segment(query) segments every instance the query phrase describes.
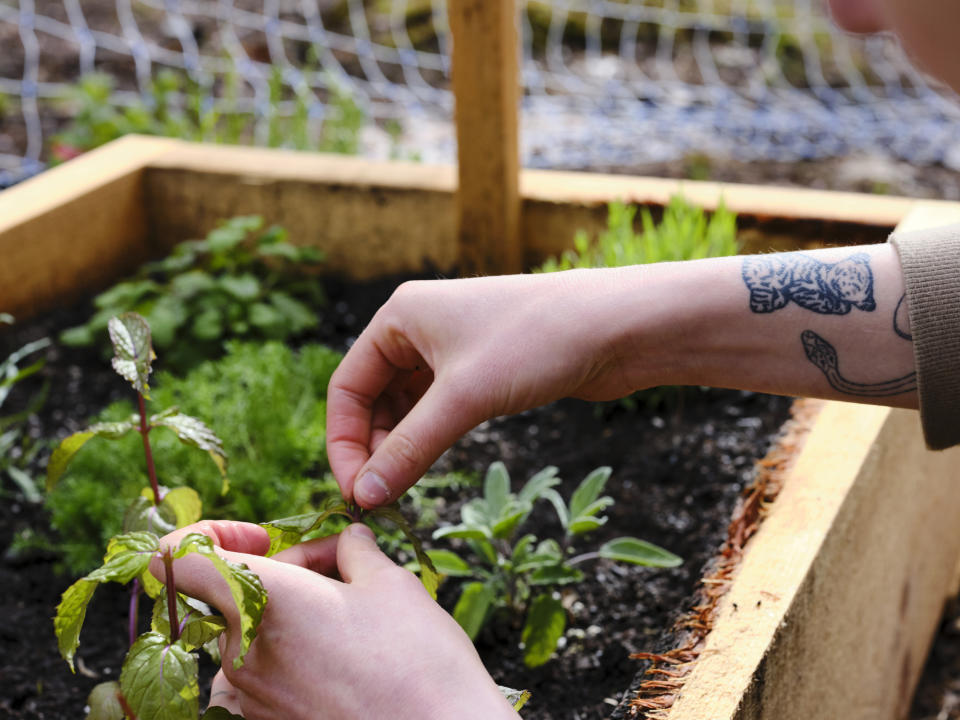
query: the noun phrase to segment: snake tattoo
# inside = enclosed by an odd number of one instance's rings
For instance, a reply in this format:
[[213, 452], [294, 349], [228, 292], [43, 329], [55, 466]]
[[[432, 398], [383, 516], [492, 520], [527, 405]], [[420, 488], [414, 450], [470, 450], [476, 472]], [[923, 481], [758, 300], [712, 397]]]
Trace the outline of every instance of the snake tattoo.
[[841, 393], [864, 397], [886, 397], [917, 390], [917, 372], [911, 372], [897, 379], [875, 383], [861, 383], [850, 381], [840, 373], [837, 352], [833, 345], [812, 330], [804, 330], [800, 336], [807, 358], [823, 372], [832, 388]]

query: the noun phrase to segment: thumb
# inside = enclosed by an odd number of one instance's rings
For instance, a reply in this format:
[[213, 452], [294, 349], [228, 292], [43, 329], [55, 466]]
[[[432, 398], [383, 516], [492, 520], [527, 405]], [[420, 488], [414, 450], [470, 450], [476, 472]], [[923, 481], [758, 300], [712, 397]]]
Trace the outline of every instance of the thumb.
[[[269, 537], [264, 529], [254, 524], [230, 521], [202, 521], [177, 530], [160, 539], [160, 553], [151, 560], [150, 572], [162, 582], [166, 582], [166, 568], [161, 556], [166, 549], [176, 550], [183, 538], [192, 533], [207, 535], [219, 550], [218, 555], [233, 562], [247, 564], [255, 573], [260, 563], [269, 562], [259, 557], [269, 549]], [[235, 606], [229, 587], [216, 568], [202, 555], [192, 553], [173, 561], [174, 583], [179, 591], [216, 607], [227, 617], [228, 622], [235, 621]]]
[[337, 563], [341, 578], [345, 583], [362, 582], [368, 578], [385, 569], [398, 567], [378, 548], [372, 529], [361, 523], [355, 523], [346, 528], [341, 534], [337, 547]]
[[419, 480], [442, 453], [480, 421], [464, 411], [469, 405], [458, 399], [438, 377], [410, 411], [382, 441], [358, 473], [353, 489], [353, 497], [362, 508], [374, 508], [396, 499]]

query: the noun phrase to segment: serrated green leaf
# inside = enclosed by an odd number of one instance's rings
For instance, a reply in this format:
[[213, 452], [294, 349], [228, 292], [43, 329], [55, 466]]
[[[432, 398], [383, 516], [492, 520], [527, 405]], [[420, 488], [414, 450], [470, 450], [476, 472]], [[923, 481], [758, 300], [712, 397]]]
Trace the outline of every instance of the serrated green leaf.
[[527, 690], [518, 690], [503, 686], [497, 686], [501, 693], [512, 705], [515, 711], [519, 711], [529, 700], [532, 694]]
[[532, 505], [536, 500], [541, 498], [544, 490], [548, 489], [560, 484], [561, 480], [557, 475], [557, 468], [553, 466], [548, 466], [543, 469], [530, 478], [518, 494], [518, 499]]
[[471, 640], [475, 639], [483, 625], [495, 597], [494, 591], [489, 585], [479, 582], [465, 583], [453, 612], [453, 617], [464, 630]]
[[85, 432], [90, 432], [99, 437], [112, 440], [121, 438], [130, 432], [138, 430], [139, 424], [139, 420], [138, 416], [133, 416], [130, 420], [119, 422], [111, 422], [97, 423], [87, 428]]
[[569, 506], [569, 512], [571, 517], [575, 518], [582, 515], [590, 515], [594, 513], [588, 511], [588, 507], [592, 507], [599, 497], [612, 472], [611, 467], [599, 467], [588, 474], [572, 494]]
[[524, 654], [524, 664], [531, 668], [539, 666], [547, 662], [556, 649], [558, 641], [563, 634], [566, 626], [566, 613], [560, 601], [549, 594], [544, 594], [535, 598], [530, 606], [522, 633], [522, 641], [525, 645]]
[[97, 587], [97, 582], [82, 578], [70, 586], [62, 595], [59, 603], [54, 621], [54, 627], [61, 656], [68, 662], [72, 672], [75, 672], [73, 659], [79, 643], [79, 634], [84, 621], [86, 609]]
[[51, 455], [47, 468], [47, 478], [46, 487], [48, 492], [53, 490], [59, 480], [62, 476], [72, 459], [88, 440], [95, 436], [94, 432], [82, 431], [71, 435], [64, 439]]
[[319, 318], [306, 304], [297, 300], [285, 292], [275, 291], [269, 294], [269, 301], [286, 319], [292, 333], [300, 333], [319, 324]]
[[162, 537], [178, 528], [175, 511], [170, 506], [155, 506], [152, 491], [148, 487], [149, 496], [139, 495], [126, 510], [123, 521], [123, 533], [142, 532], [149, 532]]
[[528, 577], [527, 580], [530, 585], [560, 585], [574, 583], [582, 581], [584, 576], [579, 569], [564, 565], [554, 565], [546, 564], [534, 570]]
[[331, 516], [342, 516], [352, 520], [348, 507], [344, 502], [339, 502], [318, 513], [310, 513], [266, 522], [261, 524], [267, 531], [271, 541], [270, 546], [265, 556], [269, 557], [300, 542], [303, 536], [320, 528]]
[[210, 291], [216, 287], [216, 280], [208, 273], [201, 270], [193, 270], [176, 275], [171, 281], [171, 291], [181, 298], [188, 299], [198, 294]]
[[117, 696], [120, 691], [119, 683], [114, 681], [100, 683], [93, 688], [86, 699], [89, 710], [84, 720], [125, 720], [124, 711]]
[[220, 338], [223, 333], [224, 327], [224, 319], [222, 313], [215, 307], [207, 307], [194, 317], [191, 327], [191, 332], [198, 340], [207, 341], [211, 341]]
[[148, 379], [151, 371], [151, 364], [155, 357], [151, 343], [150, 326], [138, 313], [128, 312], [110, 319], [108, 329], [114, 350], [112, 364], [117, 373], [129, 382], [143, 397], [149, 397]]
[[183, 486], [172, 489], [164, 495], [160, 507], [171, 509], [175, 516], [175, 521], [178, 528], [184, 527], [200, 520], [202, 515], [202, 501], [199, 495], [193, 488]]
[[607, 542], [598, 549], [598, 554], [604, 558], [646, 566], [667, 568], [676, 567], [682, 564], [682, 558], [660, 547], [646, 541], [631, 537], [621, 537]]
[[210, 561], [227, 583], [239, 615], [241, 627], [241, 647], [233, 662], [234, 668], [239, 669], [243, 664], [243, 660], [256, 634], [267, 600], [267, 594], [259, 578], [244, 565], [233, 563], [218, 555], [210, 538], [202, 534], [192, 533], [184, 537], [173, 556], [179, 558], [191, 553], [201, 554]]
[[221, 494], [226, 493], [228, 488], [227, 469], [227, 458], [220, 439], [207, 425], [200, 420], [191, 416], [180, 413], [169, 415], [160, 414], [152, 416], [150, 422], [152, 427], [165, 427], [174, 431], [182, 442], [207, 451], [221, 475], [222, 483]]
[[149, 632], [140, 636], [132, 646], [123, 665], [120, 677], [121, 690], [128, 703], [138, 718], [154, 720], [183, 720], [197, 717], [199, 710], [198, 658], [186, 649], [181, 642], [170, 643], [165, 636], [154, 632]]
[[369, 512], [372, 516], [389, 520], [397, 526], [411, 544], [414, 550], [416, 558], [420, 566], [420, 580], [432, 598], [436, 599], [439, 582], [439, 575], [430, 558], [424, 550], [422, 543], [400, 511], [395, 505], [379, 507]]
[[152, 558], [159, 549], [159, 539], [155, 534], [148, 532], [133, 532], [113, 537], [109, 542], [102, 566], [87, 575], [86, 579], [101, 582], [117, 582], [123, 584], [129, 582], [146, 571]]
[[[179, 641], [183, 643], [186, 649], [191, 651], [202, 647], [225, 631], [226, 625], [224, 618], [210, 614], [209, 608], [195, 600], [186, 598], [178, 592], [177, 599], [177, 614], [180, 631]], [[151, 620], [151, 630], [170, 637], [170, 628], [166, 592], [165, 588], [156, 599]]]

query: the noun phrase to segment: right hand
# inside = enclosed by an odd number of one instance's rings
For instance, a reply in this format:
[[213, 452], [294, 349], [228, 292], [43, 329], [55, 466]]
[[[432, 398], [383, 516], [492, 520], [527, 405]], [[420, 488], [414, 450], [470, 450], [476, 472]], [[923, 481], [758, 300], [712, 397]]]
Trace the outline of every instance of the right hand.
[[395, 499], [420, 478], [440, 455], [464, 433], [487, 419], [532, 408], [568, 396], [597, 400], [619, 398], [640, 387], [625, 374], [617, 341], [626, 333], [623, 309], [611, 303], [627, 272], [634, 279], [641, 268], [412, 282], [402, 285], [379, 311], [349, 351], [329, 384], [327, 418], [329, 459], [344, 496], [369, 509]]

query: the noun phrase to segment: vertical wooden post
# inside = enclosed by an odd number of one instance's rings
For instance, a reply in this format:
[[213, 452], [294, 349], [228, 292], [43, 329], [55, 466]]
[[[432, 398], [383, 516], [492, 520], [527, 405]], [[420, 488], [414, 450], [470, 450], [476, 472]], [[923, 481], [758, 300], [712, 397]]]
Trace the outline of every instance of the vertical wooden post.
[[456, 108], [459, 173], [457, 200], [457, 225], [460, 242], [460, 268], [462, 273], [511, 273], [521, 271], [523, 254], [520, 233], [519, 154], [518, 128], [519, 76], [516, 0], [449, 0], [449, 21], [453, 36], [452, 69]]

